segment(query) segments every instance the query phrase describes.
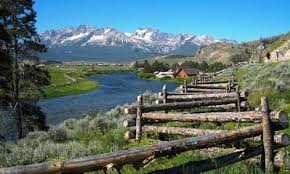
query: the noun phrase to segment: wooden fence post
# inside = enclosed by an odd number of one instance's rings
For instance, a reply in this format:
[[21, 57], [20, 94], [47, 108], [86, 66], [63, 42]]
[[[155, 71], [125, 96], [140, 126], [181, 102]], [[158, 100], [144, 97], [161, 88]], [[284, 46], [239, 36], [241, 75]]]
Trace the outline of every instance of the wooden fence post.
[[162, 89], [163, 97], [163, 103], [167, 103], [167, 85], [165, 84]]
[[188, 81], [184, 80], [184, 93], [187, 93], [187, 82]]
[[262, 115], [262, 120], [263, 132], [262, 134], [263, 142], [264, 156], [263, 154], [264, 159], [264, 163], [265, 171], [270, 172], [270, 173], [274, 172], [274, 163], [273, 144], [273, 133], [271, 129], [271, 124], [269, 112], [269, 107], [268, 102], [266, 97], [262, 97], [261, 99]]
[[238, 113], [239, 112], [241, 112], [241, 99], [240, 95], [239, 86], [237, 86], [236, 89], [237, 100], [236, 105]]
[[227, 92], [229, 93], [231, 90], [231, 80], [229, 80], [227, 85], [226, 88]]
[[137, 97], [137, 101], [138, 105], [137, 108], [136, 123], [136, 137], [135, 137], [137, 142], [140, 143], [141, 138], [142, 122], [141, 124], [142, 118], [142, 110], [143, 100], [143, 96], [141, 95]]
[[[233, 74], [231, 77], [231, 84], [234, 85], [235, 81], [234, 76]], [[232, 85], [232, 87], [233, 87], [233, 86]]]

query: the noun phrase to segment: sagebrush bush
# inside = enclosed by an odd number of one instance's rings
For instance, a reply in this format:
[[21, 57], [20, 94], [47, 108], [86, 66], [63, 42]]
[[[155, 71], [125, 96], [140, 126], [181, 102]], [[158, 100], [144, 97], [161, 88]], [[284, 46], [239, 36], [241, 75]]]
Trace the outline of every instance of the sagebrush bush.
[[55, 142], [66, 142], [68, 139], [68, 134], [66, 129], [62, 127], [53, 127], [51, 128], [50, 128], [48, 132], [49, 136], [50, 139]]
[[122, 121], [125, 117], [123, 113], [123, 107], [119, 106], [105, 113], [98, 112], [89, 114], [85, 117], [81, 119], [69, 119], [58, 125], [51, 127], [47, 132], [41, 131], [30, 132], [26, 137], [20, 140], [16, 143], [0, 143], [0, 167], [5, 167], [19, 165], [23, 165], [42, 162], [59, 160], [70, 159], [118, 150], [123, 148], [127, 143], [123, 137], [125, 130], [121, 125]]
[[250, 104], [255, 107], [259, 106], [260, 102], [260, 96], [267, 96], [269, 99], [271, 108], [278, 108], [281, 104], [290, 102], [290, 61], [280, 61], [282, 62], [275, 63], [253, 64], [249, 64], [245, 66], [239, 68], [231, 67], [227, 69], [221, 74], [217, 77], [220, 79], [228, 79], [231, 74], [234, 74], [237, 81], [242, 90], [247, 90], [250, 92], [249, 99]]

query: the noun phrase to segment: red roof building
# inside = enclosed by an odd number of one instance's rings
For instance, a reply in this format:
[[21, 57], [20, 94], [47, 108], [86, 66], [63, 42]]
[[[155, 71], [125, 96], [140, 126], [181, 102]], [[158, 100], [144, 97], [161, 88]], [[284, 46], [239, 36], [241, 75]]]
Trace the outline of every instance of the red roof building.
[[196, 68], [190, 68], [185, 66], [181, 66], [180, 68], [179, 66], [174, 74], [175, 79], [177, 77], [179, 77], [186, 78], [199, 75], [203, 73], [198, 69]]

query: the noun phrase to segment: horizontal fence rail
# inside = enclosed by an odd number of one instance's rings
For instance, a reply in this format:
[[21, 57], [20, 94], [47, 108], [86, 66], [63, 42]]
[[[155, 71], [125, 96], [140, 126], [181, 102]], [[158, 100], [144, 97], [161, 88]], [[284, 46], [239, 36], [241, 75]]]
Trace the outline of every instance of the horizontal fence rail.
[[260, 124], [257, 125], [229, 131], [201, 136], [189, 138], [167, 142], [163, 142], [158, 144], [150, 145], [144, 147], [132, 148], [127, 150], [123, 150], [115, 152], [92, 156], [71, 160], [67, 160], [49, 163], [43, 163], [24, 166], [5, 168], [0, 169], [0, 174], [15, 173], [29, 174], [34, 173], [53, 173], [60, 172], [64, 173], [79, 172], [93, 171], [98, 170], [103, 170], [106, 166], [110, 164], [116, 166], [118, 166], [136, 162], [150, 158], [156, 158], [165, 156], [172, 155], [191, 150], [214, 146], [225, 143], [229, 141], [237, 140], [251, 137], [256, 136], [262, 134], [263, 128], [264, 127]]

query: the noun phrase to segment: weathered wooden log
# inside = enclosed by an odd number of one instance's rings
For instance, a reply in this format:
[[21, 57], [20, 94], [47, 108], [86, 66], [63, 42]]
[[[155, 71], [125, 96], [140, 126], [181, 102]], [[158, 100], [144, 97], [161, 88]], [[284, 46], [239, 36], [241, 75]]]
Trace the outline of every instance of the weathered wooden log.
[[[225, 105], [209, 106], [207, 108], [215, 110], [228, 111], [236, 111], [236, 104], [225, 104]], [[241, 110], [244, 111], [249, 111], [249, 103], [246, 101], [242, 101], [241, 104]]]
[[168, 93], [168, 97], [166, 98], [171, 99], [176, 99], [183, 98], [188, 99], [186, 98], [195, 99], [204, 99], [204, 98], [208, 99], [215, 98], [213, 99], [220, 98], [218, 99], [228, 98], [232, 98], [236, 96], [236, 92], [229, 92], [231, 93], [226, 93], [210, 94], [195, 94], [187, 93], [183, 93], [179, 95], [176, 95]]
[[239, 86], [237, 86], [236, 89], [236, 95], [237, 103], [236, 101], [237, 112], [241, 112], [241, 99], [240, 95]]
[[141, 124], [142, 118], [142, 110], [143, 100], [143, 96], [141, 95], [142, 96], [138, 96], [137, 99], [138, 104], [137, 108], [136, 121], [136, 140], [139, 144], [141, 140], [141, 136], [142, 122]]
[[271, 129], [271, 120], [269, 112], [269, 108], [266, 96], [261, 98], [262, 116], [263, 134], [262, 133], [263, 142], [264, 154], [265, 162], [265, 166], [264, 166], [266, 171], [269, 172], [273, 173], [274, 171], [274, 163], [273, 144], [273, 133]]
[[123, 120], [123, 126], [126, 127], [131, 127], [136, 126], [136, 118], [132, 117], [130, 118], [126, 118], [128, 119]]
[[195, 82], [197, 83], [193, 82], [193, 84], [218, 84], [223, 83], [227, 84], [228, 82], [228, 80], [222, 80], [224, 81], [219, 81], [205, 82]]
[[227, 89], [227, 86], [221, 85], [189, 85], [185, 86], [185, 85], [186, 84], [180, 86], [181, 89]]
[[289, 153], [287, 153], [283, 151], [279, 151], [275, 156], [274, 159], [274, 163], [275, 167], [279, 167], [278, 168], [290, 170], [290, 158], [288, 154]]
[[143, 125], [142, 130], [144, 130], [144, 132], [159, 133], [161, 133], [175, 135], [180, 135], [188, 137], [199, 136], [207, 135], [209, 134], [225, 132], [227, 130], [220, 130], [206, 129], [190, 128], [172, 127], [154, 126]]
[[[193, 93], [197, 92], [208, 93], [223, 93], [227, 92], [227, 89], [210, 89], [204, 88], [206, 89], [202, 88], [187, 88], [186, 93]], [[179, 87], [183, 90], [183, 93], [185, 93], [183, 85]]]
[[[168, 92], [167, 91], [167, 96], [172, 96], [172, 95], [176, 96], [191, 95], [199, 95], [201, 97], [203, 95], [210, 95], [208, 94], [199, 94], [185, 93]], [[241, 97], [245, 97], [244, 98], [248, 97], [249, 93], [246, 89], [245, 91], [241, 91], [240, 93]], [[159, 97], [161, 97], [164, 95], [162, 94], [164, 93], [160, 92], [158, 93]], [[223, 94], [225, 93], [220, 93]], [[217, 94], [212, 94], [215, 95]], [[228, 93], [227, 91], [226, 93]]]
[[144, 113], [154, 111], [174, 110], [179, 109], [190, 109], [203, 106], [220, 105], [234, 103], [236, 102], [236, 99], [224, 99], [222, 100], [217, 100], [199, 101], [188, 102], [172, 103], [168, 103], [156, 105], [146, 105], [142, 107]]
[[[199, 101], [206, 100], [219, 100], [219, 98], [209, 98], [211, 99], [202, 98], [204, 99], [200, 98], [195, 99], [187, 98], [178, 98], [176, 99], [168, 99], [167, 98], [166, 103], [170, 103], [185, 102]], [[157, 99], [155, 102], [155, 104], [159, 104], [164, 103], [163, 100], [164, 99]], [[240, 98], [241, 103], [245, 101], [247, 100], [244, 98]], [[236, 110], [237, 108], [236, 104], [232, 105], [235, 107]], [[218, 105], [218, 107], [222, 107], [223, 109], [223, 106]], [[232, 99], [234, 99], [233, 97]]]
[[185, 79], [184, 82], [183, 88], [180, 88], [184, 90], [184, 91], [182, 92], [187, 93], [188, 86], [187, 85], [187, 81]]
[[[187, 137], [201, 136], [211, 134], [225, 132], [228, 130], [220, 130], [208, 129], [190, 128], [172, 127], [152, 126], [144, 125], [142, 128], [142, 132], [153, 133], [162, 133], [172, 135], [181, 135]], [[274, 142], [277, 144], [286, 145], [290, 144], [290, 138], [287, 134], [281, 133], [279, 134], [275, 134], [274, 137]], [[258, 136], [254, 137], [248, 138], [241, 140], [243, 142], [255, 143], [259, 143], [263, 142], [261, 136]], [[134, 139], [135, 135], [135, 128], [132, 128], [126, 132], [124, 136], [126, 140], [133, 139]]]
[[216, 134], [211, 134], [204, 136], [195, 137], [179, 140], [167, 142], [163, 142], [158, 144], [141, 147], [133, 148], [116, 152], [109, 153], [92, 156], [71, 160], [60, 161], [56, 162], [35, 164], [31, 165], [24, 166], [20, 166], [0, 169], [0, 174], [8, 173], [12, 173], [17, 174], [17, 173], [28, 174], [35, 173], [33, 174], [42, 173], [54, 173], [58, 172], [67, 173], [82, 172], [89, 171], [102, 170], [106, 166], [111, 163], [117, 166], [121, 166], [127, 164], [137, 162], [145, 159], [152, 158], [156, 158], [165, 156], [169, 155], [173, 155], [190, 150], [198, 149], [207, 147], [211, 147], [217, 145], [227, 142], [250, 137], [258, 135], [262, 133], [262, 126], [260, 123], [259, 125], [248, 127], [220, 133]]
[[[273, 137], [275, 143], [278, 144], [285, 145], [289, 145], [290, 143], [290, 139], [289, 135], [288, 135], [284, 133], [278, 133], [274, 135], [274, 139]], [[262, 137], [261, 135], [259, 136], [244, 139], [241, 141], [246, 142], [257, 143], [261, 143], [262, 141]]]
[[163, 87], [162, 91], [163, 95], [162, 99], [163, 101], [163, 103], [167, 103], [167, 88], [166, 83]]
[[[218, 122], [222, 123], [227, 122], [252, 122], [261, 123], [262, 121], [262, 117], [263, 113], [260, 111], [250, 111], [246, 112], [223, 112], [201, 113], [162, 113], [158, 112], [148, 113], [143, 113], [142, 118], [145, 119], [151, 120], [166, 121], [171, 121], [192, 122]], [[282, 110], [278, 111], [272, 111], [270, 114], [270, 118], [273, 123], [283, 129], [287, 128], [289, 123], [288, 122], [288, 113]]]
[[124, 108], [124, 113], [127, 114], [136, 114], [137, 110], [137, 106], [135, 105], [131, 105], [129, 106]]
[[[175, 95], [167, 95], [167, 98], [168, 102], [172, 103], [173, 102], [185, 102], [192, 101], [209, 100], [227, 99], [232, 98], [237, 98], [237, 94], [238, 95], [236, 92], [232, 92], [230, 93], [224, 93], [206, 94], [193, 94]], [[241, 96], [240, 101], [246, 101], [246, 98], [242, 97]], [[164, 96], [160, 96], [158, 100], [163, 100]], [[158, 103], [160, 103], [159, 101]]]
[[[124, 120], [123, 121], [123, 126], [127, 128], [131, 127], [135, 127], [136, 125], [136, 117], [130, 117]], [[161, 123], [165, 123], [168, 121], [150, 120], [144, 120], [144, 118], [142, 121], [142, 125], [148, 124], [148, 125], [152, 124]]]
[[[228, 83], [224, 83], [212, 84], [196, 84], [196, 85], [193, 83], [192, 82], [189, 86], [188, 84], [189, 87], [192, 86], [209, 87], [221, 87], [226, 88], [229, 83], [227, 82]], [[232, 84], [234, 86], [231, 87], [233, 87], [238, 84], [236, 83]]]
[[[190, 174], [201, 173], [226, 166], [237, 162], [252, 158], [259, 155], [263, 153], [263, 148], [262, 146], [258, 146], [256, 147], [239, 151], [226, 155], [221, 156], [219, 157], [207, 159], [206, 160], [196, 161], [189, 162], [182, 165], [167, 169], [159, 170], [151, 172], [149, 173], [152, 174]], [[283, 147], [284, 146], [276, 145], [273, 147], [276, 149]]]
[[[227, 104], [236, 103], [236, 99], [221, 99], [219, 100], [214, 100], [200, 101], [184, 102], [174, 103], [170, 103], [150, 105], [145, 105], [142, 107], [144, 114], [145, 112], [158, 111], [170, 110], [183, 109], [190, 109], [198, 107], [207, 106], [214, 106]], [[127, 114], [136, 114], [137, 108], [135, 104], [124, 109], [124, 112]]]

